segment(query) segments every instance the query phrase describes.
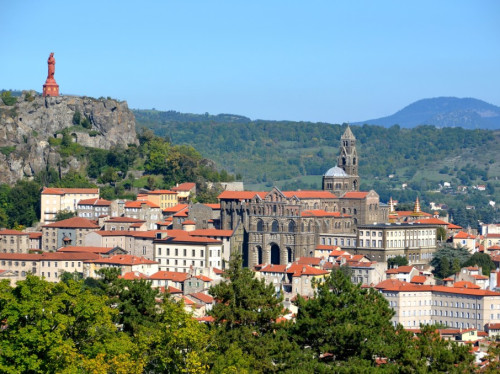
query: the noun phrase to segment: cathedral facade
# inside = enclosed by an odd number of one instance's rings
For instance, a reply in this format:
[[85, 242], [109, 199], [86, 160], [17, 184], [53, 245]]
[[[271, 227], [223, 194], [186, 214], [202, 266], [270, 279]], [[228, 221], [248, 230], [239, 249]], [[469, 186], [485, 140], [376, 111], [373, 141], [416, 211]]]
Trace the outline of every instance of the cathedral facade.
[[359, 192], [358, 159], [356, 148], [356, 139], [348, 126], [341, 139], [339, 156], [336, 166], [328, 170], [323, 177], [323, 191], [281, 191], [275, 187], [270, 192], [238, 191], [224, 191], [219, 197], [221, 205], [221, 228], [229, 230], [242, 226], [244, 232], [243, 255], [244, 264], [250, 267], [260, 264], [286, 264], [304, 256], [313, 256], [317, 247], [325, 243], [332, 245], [342, 245], [342, 249], [355, 249], [357, 245], [357, 225], [388, 222], [388, 208], [380, 206], [378, 194], [374, 191]]

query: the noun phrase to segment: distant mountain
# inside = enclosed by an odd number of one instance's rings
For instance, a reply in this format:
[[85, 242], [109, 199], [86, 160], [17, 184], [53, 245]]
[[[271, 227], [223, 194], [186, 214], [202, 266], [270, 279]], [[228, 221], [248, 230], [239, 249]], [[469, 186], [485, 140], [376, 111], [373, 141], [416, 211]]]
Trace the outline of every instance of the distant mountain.
[[424, 124], [439, 127], [461, 127], [467, 129], [500, 129], [500, 107], [472, 98], [440, 97], [436, 98], [423, 99], [413, 103], [401, 110], [390, 116], [358, 122], [354, 124], [367, 124], [378, 125], [388, 127], [397, 124], [404, 128], [411, 128]]

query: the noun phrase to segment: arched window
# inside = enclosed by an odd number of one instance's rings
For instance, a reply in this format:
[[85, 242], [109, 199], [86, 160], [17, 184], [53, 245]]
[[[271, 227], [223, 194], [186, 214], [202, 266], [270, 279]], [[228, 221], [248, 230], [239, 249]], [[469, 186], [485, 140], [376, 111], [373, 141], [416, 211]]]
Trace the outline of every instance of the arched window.
[[290, 232], [294, 232], [295, 230], [295, 223], [294, 221], [290, 221], [288, 225], [288, 231]]
[[263, 221], [259, 219], [257, 222], [257, 231], [260, 232], [264, 231], [264, 226]]
[[271, 231], [274, 232], [278, 232], [279, 230], [279, 226], [277, 221], [275, 219], [272, 223]]

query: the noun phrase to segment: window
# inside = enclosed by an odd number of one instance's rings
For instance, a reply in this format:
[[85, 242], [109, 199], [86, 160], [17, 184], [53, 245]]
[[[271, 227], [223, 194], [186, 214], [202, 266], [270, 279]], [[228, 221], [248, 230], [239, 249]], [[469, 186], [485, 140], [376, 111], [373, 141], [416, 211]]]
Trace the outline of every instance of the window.
[[[193, 257], [197, 256], [195, 254], [195, 249], [193, 249], [192, 252], [192, 257]], [[193, 265], [194, 265], [194, 264], [193, 263]]]
[[175, 248], [175, 256], [178, 256], [178, 248]]

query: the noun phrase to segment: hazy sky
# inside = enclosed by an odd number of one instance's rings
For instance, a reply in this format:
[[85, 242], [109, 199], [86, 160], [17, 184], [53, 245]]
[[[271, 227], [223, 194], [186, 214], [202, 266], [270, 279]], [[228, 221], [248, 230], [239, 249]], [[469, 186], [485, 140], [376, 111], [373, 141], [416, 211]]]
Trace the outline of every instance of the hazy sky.
[[112, 97], [127, 101], [131, 108], [170, 110], [195, 113], [229, 113], [245, 115], [253, 119], [280, 119], [335, 122], [359, 121], [388, 115], [419, 99], [440, 96], [474, 97], [500, 106], [500, 1], [421, 1], [259, 1], [189, 1], [16, 1], [0, 0], [0, 89], [41, 89], [47, 75], [47, 57], [55, 51], [57, 80], [62, 94]]

